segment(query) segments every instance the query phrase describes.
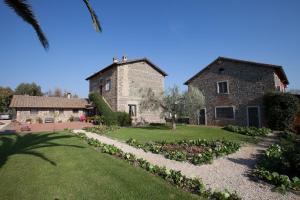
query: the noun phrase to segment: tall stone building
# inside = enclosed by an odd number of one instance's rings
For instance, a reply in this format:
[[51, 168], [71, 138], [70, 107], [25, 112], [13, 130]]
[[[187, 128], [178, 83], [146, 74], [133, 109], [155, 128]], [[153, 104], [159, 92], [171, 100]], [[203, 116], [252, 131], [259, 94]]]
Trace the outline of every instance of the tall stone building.
[[123, 111], [128, 113], [132, 116], [133, 122], [137, 123], [141, 122], [156, 123], [164, 122], [164, 120], [160, 115], [160, 111], [141, 111], [139, 108], [139, 104], [141, 100], [141, 89], [151, 88], [156, 94], [164, 92], [164, 79], [167, 74], [161, 69], [146, 58], [132, 60], [128, 60], [126, 56], [123, 56], [121, 61], [119, 61], [115, 58], [113, 58], [113, 63], [92, 75], [85, 79], [89, 81], [89, 92], [98, 92], [107, 102], [113, 111]]
[[278, 91], [284, 92], [289, 83], [282, 66], [253, 62], [222, 57], [219, 57], [187, 81], [185, 83], [189, 88], [192, 86], [197, 88], [202, 91], [205, 98], [205, 108], [200, 111], [200, 117], [198, 121], [199, 124], [212, 125], [217, 125], [221, 126], [229, 124], [233, 124], [243, 126], [253, 126], [257, 127], [266, 126], [266, 120], [263, 102], [263, 96], [268, 92], [277, 90]]

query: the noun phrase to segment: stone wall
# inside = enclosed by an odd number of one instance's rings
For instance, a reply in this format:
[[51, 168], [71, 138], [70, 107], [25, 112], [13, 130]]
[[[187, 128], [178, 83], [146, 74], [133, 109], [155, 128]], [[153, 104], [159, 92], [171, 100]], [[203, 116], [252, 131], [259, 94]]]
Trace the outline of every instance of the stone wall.
[[[100, 87], [102, 87], [102, 95], [109, 104], [114, 111], [118, 110], [117, 109], [117, 67], [112, 67], [112, 68], [96, 76], [91, 78], [89, 81], [89, 87], [90, 85], [89, 91], [92, 92], [96, 92], [100, 93]], [[105, 88], [106, 80], [111, 80], [111, 87], [109, 91], [106, 91]]]
[[117, 90], [118, 96], [118, 105], [117, 110], [122, 111], [129, 112], [129, 104], [133, 104], [137, 105], [137, 116], [132, 120], [137, 123], [140, 122], [146, 122], [161, 123], [165, 122], [163, 118], [161, 118], [161, 110], [155, 111], [145, 111], [141, 112], [139, 108], [139, 104], [141, 100], [141, 89], [152, 88], [154, 92], [158, 93], [162, 93], [164, 90], [164, 76], [153, 68], [146, 62], [137, 62], [129, 64], [118, 66], [118, 76], [117, 80], [118, 84]]
[[[189, 86], [193, 86], [199, 88], [203, 93], [206, 99], [207, 125], [219, 125], [221, 126], [229, 124], [234, 124], [242, 126], [247, 126], [247, 106], [259, 106], [260, 110], [261, 125], [266, 127], [266, 121], [263, 102], [263, 95], [270, 91], [274, 91], [275, 88], [274, 71], [271, 67], [264, 67], [254, 66], [250, 64], [245, 64], [227, 61], [224, 61], [220, 63], [216, 63], [212, 65], [202, 73], [192, 80], [189, 84]], [[228, 120], [215, 118], [215, 106], [233, 106], [235, 111], [235, 119], [230, 119]], [[217, 89], [217, 81], [228, 81], [229, 85], [229, 94], [218, 94]], [[225, 71], [219, 70], [221, 67]]]
[[16, 120], [22, 123], [25, 123], [27, 119], [31, 119], [33, 123], [38, 123], [37, 118], [41, 118], [43, 121], [44, 123], [45, 118], [46, 118], [50, 117], [55, 119], [55, 122], [60, 122], [58, 121], [64, 122], [68, 122], [71, 116], [75, 117], [79, 117], [84, 114], [84, 110], [80, 109], [76, 109], [78, 110], [78, 113], [74, 113], [72, 109], [62, 109], [63, 113], [61, 113], [60, 114], [59, 109], [54, 109], [54, 113], [51, 113], [49, 109], [37, 109], [38, 113], [34, 114], [32, 114], [30, 113], [30, 109], [26, 108], [22, 108], [24, 109], [17, 109], [16, 112]]

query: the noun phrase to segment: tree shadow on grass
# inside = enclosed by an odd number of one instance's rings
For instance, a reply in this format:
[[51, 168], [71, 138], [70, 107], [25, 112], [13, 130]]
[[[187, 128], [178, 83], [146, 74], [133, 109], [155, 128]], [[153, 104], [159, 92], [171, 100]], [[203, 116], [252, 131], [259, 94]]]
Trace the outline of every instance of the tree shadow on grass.
[[60, 135], [56, 133], [46, 133], [42, 134], [27, 134], [23, 135], [13, 134], [4, 134], [0, 135], [0, 168], [4, 166], [10, 156], [18, 154], [28, 155], [35, 156], [55, 166], [57, 164], [52, 160], [48, 158], [42, 153], [33, 150], [46, 147], [56, 147], [60, 146], [65, 147], [84, 148], [84, 147], [76, 145], [61, 144], [53, 142], [53, 140], [64, 139], [70, 138], [74, 136], [68, 135]]

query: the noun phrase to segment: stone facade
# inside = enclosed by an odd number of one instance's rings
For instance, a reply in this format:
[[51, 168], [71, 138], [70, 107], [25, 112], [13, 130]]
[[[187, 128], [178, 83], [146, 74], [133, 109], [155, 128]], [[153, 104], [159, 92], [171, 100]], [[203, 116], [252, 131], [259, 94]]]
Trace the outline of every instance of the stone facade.
[[17, 108], [16, 111], [16, 118], [18, 122], [24, 123], [28, 121], [29, 119], [33, 123], [39, 123], [38, 118], [42, 119], [42, 122], [44, 122], [46, 117], [47, 118], [52, 118], [57, 122], [68, 122], [72, 116], [75, 117], [79, 118], [81, 116], [85, 114], [83, 109], [55, 109], [39, 108], [35, 109], [23, 108]]
[[[117, 71], [118, 73], [117, 67], [112, 67], [106, 71], [97, 75], [93, 77], [89, 80], [89, 91], [97, 92], [101, 93], [101, 94], [109, 104], [114, 111], [118, 110], [117, 109], [117, 89], [118, 85], [117, 78]], [[106, 81], [110, 81], [110, 89], [106, 91], [105, 84], [108, 82]]]
[[[162, 123], [166, 121], [160, 116], [161, 111], [142, 111], [138, 108], [141, 100], [141, 89], [152, 88], [154, 92], [158, 93], [162, 93], [164, 90], [164, 78], [166, 74], [159, 72], [156, 67], [155, 67], [145, 59], [141, 59], [133, 62], [129, 61], [128, 62], [124, 61], [114, 65], [107, 70], [89, 78], [90, 86], [90, 92], [100, 92], [101, 80], [111, 80], [111, 89], [107, 93], [103, 93], [104, 89], [102, 89], [102, 95], [106, 101], [107, 101], [114, 111], [120, 111], [129, 113], [129, 105], [136, 105], [136, 116], [132, 117], [134, 123]], [[102, 87], [106, 87], [103, 84]]]
[[[257, 107], [258, 109], [259, 126], [266, 126], [266, 119], [264, 110], [263, 99], [265, 93], [276, 90], [276, 86], [280, 86], [282, 92], [287, 85], [280, 79], [275, 71], [273, 67], [261, 66], [257, 65], [257, 63], [253, 64], [249, 62], [236, 62], [224, 59], [220, 59], [207, 66], [203, 71], [185, 83], [190, 87], [192, 86], [197, 88], [202, 91], [205, 97], [206, 121], [206, 125], [215, 125], [222, 126], [232, 124], [243, 126], [248, 126], [249, 123], [248, 118], [248, 107]], [[230, 119], [226, 118], [217, 118], [216, 109], [220, 107], [233, 107], [234, 117]], [[218, 82], [222, 82], [226, 80], [228, 87], [228, 93], [224, 94], [220, 94], [218, 91]]]

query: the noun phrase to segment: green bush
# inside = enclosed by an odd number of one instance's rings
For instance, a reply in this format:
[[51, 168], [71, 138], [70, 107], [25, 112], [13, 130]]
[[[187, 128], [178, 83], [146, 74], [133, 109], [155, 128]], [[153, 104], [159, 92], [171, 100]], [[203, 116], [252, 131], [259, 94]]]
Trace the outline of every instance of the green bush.
[[278, 144], [273, 144], [266, 150], [261, 158], [252, 174], [257, 177], [271, 183], [275, 185], [279, 191], [284, 192], [291, 189], [300, 191], [300, 179], [299, 181], [300, 173], [300, 136], [295, 134], [291, 132], [286, 132], [279, 134], [280, 140]]
[[231, 131], [229, 132], [234, 132], [245, 135], [252, 136], [264, 136], [270, 133], [271, 131], [270, 129], [266, 128], [247, 127], [243, 127], [231, 125], [228, 125], [224, 127], [224, 130]]
[[99, 112], [100, 112], [101, 118], [101, 122], [109, 126], [113, 125], [126, 126], [130, 126], [131, 124], [131, 118], [129, 114], [124, 112], [113, 112], [111, 109], [103, 99], [101, 95], [97, 93], [93, 92], [94, 93], [90, 93], [89, 98], [94, 104]]
[[131, 117], [128, 113], [124, 112], [115, 112], [114, 114], [116, 118], [117, 122], [118, 125], [121, 126], [131, 126], [131, 121], [132, 123]]
[[266, 113], [268, 121], [268, 124], [271, 129], [278, 130], [285, 130], [290, 128], [293, 123], [297, 113], [299, 109], [299, 100], [293, 95], [289, 93], [270, 93], [265, 95], [264, 99], [264, 103], [266, 108]]

